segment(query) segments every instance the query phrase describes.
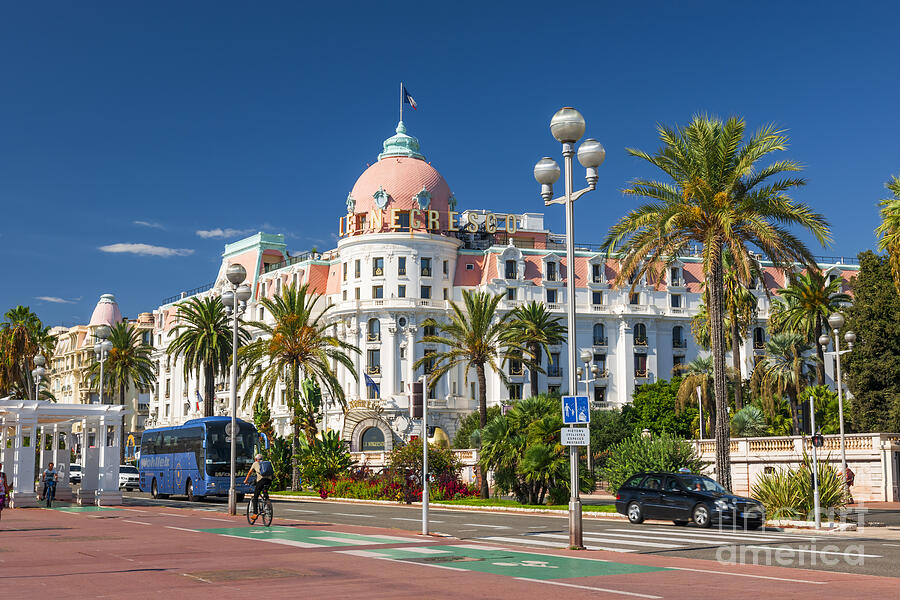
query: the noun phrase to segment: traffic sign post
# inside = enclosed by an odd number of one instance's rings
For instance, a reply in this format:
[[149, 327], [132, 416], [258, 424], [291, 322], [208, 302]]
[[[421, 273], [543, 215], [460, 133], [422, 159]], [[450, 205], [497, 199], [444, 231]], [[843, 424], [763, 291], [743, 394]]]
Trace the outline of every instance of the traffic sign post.
[[587, 396], [562, 396], [562, 411], [564, 424], [590, 424], [590, 417], [589, 402]]
[[589, 432], [588, 428], [575, 427], [561, 428], [561, 444], [565, 446], [588, 446]]

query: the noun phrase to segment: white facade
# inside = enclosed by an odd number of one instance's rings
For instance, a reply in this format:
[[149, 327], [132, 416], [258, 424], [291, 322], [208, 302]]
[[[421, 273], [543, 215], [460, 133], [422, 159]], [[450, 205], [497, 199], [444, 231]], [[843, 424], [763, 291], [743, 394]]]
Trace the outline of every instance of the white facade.
[[[361, 350], [353, 358], [357, 376], [340, 367], [337, 371], [350, 407], [347, 412], [331, 401], [322, 425], [341, 432], [353, 451], [382, 449], [377, 444], [363, 447], [363, 436], [373, 427], [384, 436], [384, 450], [420, 431], [408, 416], [408, 384], [423, 374], [412, 365], [432, 348], [422, 343], [426, 318], [445, 319], [451, 301], [461, 302], [464, 289], [481, 289], [506, 295], [499, 308], [505, 312], [531, 300], [542, 301], [565, 323], [567, 265], [561, 236], [545, 230], [540, 213], [507, 214], [456, 210], [456, 201], [444, 179], [419, 154], [418, 142], [400, 124], [397, 135], [385, 141], [380, 160], [365, 171], [347, 197], [347, 213], [340, 221], [341, 238], [334, 251], [288, 258], [282, 236], [261, 233], [227, 246], [215, 285], [199, 294], [220, 294], [225, 284], [224, 269], [233, 261], [245, 266], [253, 292], [245, 320], [269, 319], [257, 300], [278, 294], [285, 286], [306, 284], [326, 298], [337, 336]], [[699, 257], [687, 256], [670, 268], [658, 286], [641, 281], [614, 290], [609, 283], [616, 275], [617, 262], [577, 243], [574, 273], [576, 278], [577, 346], [591, 349], [602, 376], [588, 390], [597, 407], [615, 407], [629, 402], [635, 386], [671, 377], [674, 365], [689, 362], [702, 353], [691, 336], [690, 319], [700, 307], [703, 275]], [[197, 390], [202, 394], [202, 378], [183, 379], [181, 359], [165, 354], [177, 316], [177, 302], [191, 295], [186, 292], [155, 310], [154, 359], [159, 363], [159, 379], [150, 414], [156, 425], [178, 423], [199, 415]], [[459, 369], [449, 373], [438, 383], [428, 412], [433, 422], [452, 438], [461, 419], [478, 408], [474, 374]], [[742, 348], [743, 374], [748, 377], [765, 336], [769, 305], [763, 286], [773, 290], [785, 285], [785, 273], [768, 266], [758, 287], [760, 331], [752, 331]], [[506, 388], [496, 374], [488, 373], [487, 396], [490, 405], [529, 395], [531, 375], [526, 368], [515, 374], [505, 365], [512, 384]], [[543, 360], [544, 373], [537, 374], [540, 390], [568, 393], [566, 347], [551, 347], [554, 363]], [[281, 392], [274, 399], [272, 411], [279, 429], [286, 433], [289, 415]], [[831, 275], [848, 279], [858, 267], [840, 264], [831, 268]], [[227, 408], [227, 379], [217, 385], [220, 414]], [[241, 417], [250, 418], [250, 407], [245, 407]], [[378, 387], [367, 386], [367, 375]]]

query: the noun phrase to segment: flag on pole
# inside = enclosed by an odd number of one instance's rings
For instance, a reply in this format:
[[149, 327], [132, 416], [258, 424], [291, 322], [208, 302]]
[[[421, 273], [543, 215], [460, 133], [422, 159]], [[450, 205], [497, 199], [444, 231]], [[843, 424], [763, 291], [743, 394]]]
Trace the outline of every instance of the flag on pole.
[[365, 381], [367, 387], [372, 387], [376, 390], [376, 394], [380, 396], [379, 385], [367, 374], [369, 373], [364, 373]]
[[402, 101], [404, 104], [408, 104], [415, 110], [417, 110], [417, 105], [415, 101], [406, 88], [402, 84]]
[[199, 413], [201, 407], [202, 399], [201, 394], [200, 396], [199, 389], [195, 391], [197, 399], [196, 404], [196, 409]]

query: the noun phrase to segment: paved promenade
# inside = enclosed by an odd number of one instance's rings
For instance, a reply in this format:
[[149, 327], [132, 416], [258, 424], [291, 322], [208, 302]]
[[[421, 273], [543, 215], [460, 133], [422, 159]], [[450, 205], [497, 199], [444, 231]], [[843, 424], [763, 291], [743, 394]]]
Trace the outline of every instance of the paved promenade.
[[893, 578], [771, 567], [722, 565], [714, 561], [610, 552], [539, 551], [447, 538], [424, 538], [402, 530], [277, 517], [273, 528], [249, 527], [245, 520], [206, 511], [165, 507], [83, 509], [81, 508], [4, 510], [0, 531], [0, 584], [3, 598], [285, 598], [294, 596], [332, 598], [471, 598], [522, 599], [564, 596], [568, 598], [657, 598], [684, 599], [759, 598], [762, 593], [781, 598], [890, 597], [896, 596], [897, 580]]

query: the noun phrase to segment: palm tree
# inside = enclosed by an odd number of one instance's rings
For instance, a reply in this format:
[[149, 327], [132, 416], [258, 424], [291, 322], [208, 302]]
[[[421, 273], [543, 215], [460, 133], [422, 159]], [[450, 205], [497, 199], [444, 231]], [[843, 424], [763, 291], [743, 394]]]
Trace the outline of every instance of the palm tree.
[[608, 254], [620, 250], [620, 270], [614, 283], [619, 286], [630, 277], [648, 274], [651, 280], [660, 281], [663, 271], [693, 244], [703, 244], [702, 258], [705, 276], [710, 283], [709, 306], [716, 406], [716, 474], [725, 488], [731, 488], [724, 333], [725, 291], [722, 253], [727, 247], [733, 255], [737, 278], [746, 285], [751, 281], [751, 246], [757, 247], [772, 263], [785, 266], [796, 261], [813, 266], [814, 258], [805, 245], [785, 228], [792, 225], [803, 226], [824, 245], [830, 238], [825, 218], [803, 204], [792, 201], [786, 192], [805, 183], [803, 179], [792, 177], [774, 179], [782, 174], [801, 170], [797, 163], [785, 159], [761, 168], [757, 165], [767, 154], [786, 149], [788, 139], [772, 126], [766, 126], [744, 141], [745, 122], [735, 116], [724, 122], [716, 118], [697, 115], [687, 127], [673, 129], [663, 126], [658, 127], [662, 146], [654, 156], [631, 148], [629, 153], [654, 165], [670, 178], [670, 182], [641, 179], [634, 181], [623, 193], [651, 200], [621, 218], [612, 228], [603, 244]]
[[822, 271], [815, 269], [793, 276], [787, 287], [779, 290], [779, 296], [774, 300], [770, 322], [773, 330], [797, 333], [803, 336], [804, 340], [815, 346], [818, 358], [817, 369], [818, 385], [825, 385], [824, 355], [822, 346], [818, 344], [818, 338], [823, 332], [828, 316], [834, 312], [841, 309], [844, 304], [851, 302], [850, 296], [841, 292], [842, 281], [839, 277], [828, 283]]
[[737, 437], [756, 437], [766, 435], [769, 428], [766, 418], [762, 410], [756, 406], [749, 404], [745, 407], [735, 412], [732, 418], [731, 427], [732, 434]]
[[[250, 380], [245, 398], [265, 397], [273, 403], [281, 382], [287, 379], [287, 403], [292, 412], [293, 440], [293, 464], [292, 489], [299, 490], [300, 480], [298, 457], [301, 448], [300, 435], [301, 426], [309, 446], [314, 445], [317, 432], [316, 417], [317, 403], [313, 391], [319, 383], [330, 396], [346, 408], [345, 393], [331, 364], [340, 364], [356, 378], [356, 372], [349, 354], [360, 350], [328, 332], [327, 314], [333, 305], [318, 306], [322, 296], [305, 285], [298, 288], [293, 283], [272, 299], [265, 298], [258, 301], [272, 316], [273, 324], [257, 321], [249, 323], [265, 335], [239, 350], [240, 361], [247, 366], [241, 378]], [[306, 378], [301, 394], [301, 370]]]
[[[211, 296], [204, 298], [193, 298], [179, 305], [177, 312], [178, 323], [171, 333], [177, 336], [167, 347], [167, 354], [183, 357], [185, 382], [194, 373], [199, 378], [202, 369], [204, 377], [204, 416], [214, 416], [215, 380], [217, 376], [226, 374], [231, 365], [232, 347], [232, 332], [231, 321], [220, 298]], [[248, 340], [250, 334], [241, 326], [238, 331], [239, 345]]]
[[880, 201], [882, 222], [874, 232], [879, 238], [878, 242], [879, 250], [887, 252], [889, 261], [894, 277], [898, 292], [900, 292], [900, 177], [895, 176], [884, 186], [893, 193], [893, 197]]
[[[438, 322], [433, 319], [426, 320], [424, 324], [436, 327], [440, 334], [424, 337], [422, 342], [446, 345], [448, 350], [429, 354], [415, 362], [415, 368], [422, 366], [432, 369], [429, 378], [429, 386], [433, 387], [441, 377], [455, 367], [464, 365], [467, 384], [469, 368], [475, 368], [479, 391], [480, 428], [484, 428], [487, 422], [486, 366], [496, 373], [504, 385], [509, 380], [497, 360], [519, 360], [524, 353], [523, 345], [511, 337], [508, 320], [512, 313], [498, 314], [497, 307], [504, 294], [491, 295], [487, 292], [463, 290], [464, 309], [451, 300], [450, 322]], [[481, 498], [489, 498], [489, 491], [486, 476], [481, 479]]]
[[764, 408], [768, 414], [774, 416], [777, 411], [777, 398], [787, 395], [789, 401], [793, 431], [793, 435], [800, 435], [801, 430], [799, 401], [803, 388], [812, 381], [813, 375], [810, 358], [805, 357], [810, 348], [803, 335], [795, 333], [780, 333], [774, 335], [766, 343], [766, 354], [756, 366], [751, 379], [751, 385], [760, 395]]
[[[700, 387], [700, 396], [699, 400], [702, 406], [706, 410], [707, 420], [714, 422], [715, 408], [714, 399], [711, 392], [714, 385], [713, 368], [713, 361], [711, 357], [699, 357], [684, 365], [676, 368], [672, 371], [685, 374], [676, 393], [676, 412], [692, 406], [697, 388]], [[703, 433], [704, 423], [700, 422], [700, 435]]]
[[0, 325], [0, 396], [12, 395], [22, 398], [33, 398], [34, 382], [31, 372], [34, 368], [34, 356], [40, 352], [47, 360], [47, 365], [51, 364], [56, 338], [49, 333], [50, 328], [44, 326], [38, 316], [27, 307], [19, 305], [7, 311], [4, 316], [5, 320]]
[[538, 385], [538, 373], [541, 372], [542, 352], [547, 354], [548, 360], [552, 361], [548, 346], [565, 342], [566, 326], [560, 323], [561, 317], [554, 317], [543, 302], [533, 301], [515, 308], [510, 326], [510, 335], [527, 349], [529, 358], [531, 396], [537, 396], [539, 392]]
[[[725, 340], [725, 347], [732, 352], [732, 369], [734, 376], [734, 393], [736, 410], [743, 408], [743, 399], [741, 357], [741, 341], [748, 336], [750, 325], [756, 320], [758, 299], [741, 280], [734, 267], [734, 261], [727, 247], [723, 252], [723, 272], [725, 313], [723, 323], [724, 328], [731, 333]], [[708, 298], [708, 289], [705, 280], [701, 285], [705, 292], [699, 311], [692, 319], [692, 331], [699, 345], [706, 349], [710, 348], [709, 314], [707, 310]], [[762, 270], [757, 259], [751, 256], [751, 278], [762, 278]], [[764, 288], [768, 296], [768, 289]]]
[[[104, 382], [99, 381], [100, 362], [93, 363], [87, 373], [98, 386], [103, 385], [104, 389], [114, 390], [118, 392], [120, 406], [125, 406], [126, 391], [130, 387], [149, 387], [156, 379], [153, 363], [150, 357], [152, 348], [143, 342], [142, 332], [126, 322], [120, 322], [111, 327], [108, 339], [112, 345], [104, 365]], [[123, 438], [120, 442], [120, 462], [124, 462], [124, 427], [122, 433]]]

